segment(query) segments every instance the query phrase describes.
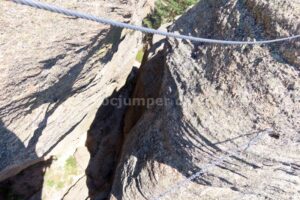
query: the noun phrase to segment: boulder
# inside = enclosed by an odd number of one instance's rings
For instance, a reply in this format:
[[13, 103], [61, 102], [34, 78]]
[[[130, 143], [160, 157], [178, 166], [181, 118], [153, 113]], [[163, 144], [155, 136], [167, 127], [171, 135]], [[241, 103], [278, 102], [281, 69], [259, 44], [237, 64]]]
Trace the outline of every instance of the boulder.
[[[86, 157], [76, 161], [80, 163], [81, 175], [85, 175], [85, 168], [88, 164], [89, 154], [85, 146], [87, 133], [103, 100], [122, 87], [134, 66], [137, 52], [142, 46], [142, 33], [130, 31], [97, 23], [53, 13], [15, 4], [9, 1], [2, 1], [0, 9], [1, 16], [0, 21], [0, 78], [0, 182], [6, 180], [31, 166], [55, 156], [58, 164], [53, 164], [56, 171], [63, 167], [65, 161], [79, 149], [85, 148], [85, 152], [74, 158]], [[109, 1], [81, 1], [73, 0], [69, 1], [51, 0], [45, 2], [95, 15], [137, 25], [141, 25], [143, 18], [149, 13], [152, 6], [152, 1], [129, 1], [125, 0]], [[49, 199], [61, 199], [62, 194], [56, 195], [52, 190]], [[8, 183], [20, 182], [20, 174], [13, 180], [8, 180]], [[68, 190], [67, 182], [61, 194]], [[68, 185], [72, 184], [77, 181], [72, 179]], [[49, 186], [53, 185], [50, 179]], [[33, 173], [26, 172], [29, 176]], [[35, 192], [37, 187], [33, 187]]]
[[[133, 98], [156, 99], [157, 103], [140, 106], [132, 106], [126, 114], [124, 124], [126, 136], [113, 183], [110, 199], [254, 199], [300, 199], [300, 148], [300, 104], [299, 53], [300, 39], [264, 45], [226, 45], [199, 43], [169, 38], [164, 41], [163, 51], [156, 51], [157, 45], [153, 45], [151, 52], [155, 52], [141, 68]], [[300, 6], [297, 1], [265, 0], [234, 0], [230, 1], [216, 0], [201, 0], [197, 5], [190, 9], [173, 23], [170, 30], [182, 34], [214, 39], [247, 41], [252, 39], [261, 40], [279, 38], [300, 34]]]

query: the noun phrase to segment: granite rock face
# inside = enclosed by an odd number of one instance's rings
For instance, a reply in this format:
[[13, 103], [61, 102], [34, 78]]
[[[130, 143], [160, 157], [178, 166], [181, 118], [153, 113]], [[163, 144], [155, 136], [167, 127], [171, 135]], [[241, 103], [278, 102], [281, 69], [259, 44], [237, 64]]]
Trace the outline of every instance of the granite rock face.
[[[24, 169], [48, 158], [52, 155], [58, 158], [57, 172], [64, 163], [68, 156], [78, 157], [77, 162], [84, 176], [89, 159], [88, 149], [84, 150], [87, 133], [103, 100], [123, 86], [135, 63], [135, 57], [142, 44], [142, 33], [130, 31], [51, 13], [15, 4], [8, 1], [1, 1], [0, 16], [0, 76], [0, 182], [18, 173]], [[80, 1], [74, 0], [68, 1], [50, 0], [46, 2], [124, 22], [141, 25], [142, 19], [149, 13], [152, 6], [152, 1], [141, 0], [89, 1]], [[80, 185], [85, 185], [84, 179], [77, 174], [76, 180], [81, 181]], [[60, 196], [50, 195], [49, 199], [62, 199]], [[77, 156], [78, 148], [86, 152]], [[69, 194], [75, 187], [65, 195], [66, 200]], [[51, 187], [53, 180], [48, 180]], [[16, 182], [10, 179], [9, 183]], [[66, 187], [60, 184], [59, 188]]]
[[[251, 199], [300, 199], [300, 40], [264, 45], [241, 45], [237, 46], [196, 43], [154, 36], [152, 46], [145, 54], [140, 69], [134, 68], [137, 51], [142, 48], [142, 34], [24, 7], [2, 0], [0, 11], [0, 37], [0, 199], [8, 199], [12, 194], [23, 199], [113, 199]], [[300, 4], [295, 0], [286, 1], [276, 0], [202, 0], [167, 28], [171, 31], [193, 36], [228, 40], [271, 39], [300, 34]], [[153, 2], [144, 0], [88, 1], [52, 1], [48, 2], [121, 21], [139, 25], [152, 6]], [[113, 105], [107, 101], [124, 99], [143, 100], [137, 104], [125, 105]]]
[[[148, 61], [141, 68], [133, 98], [160, 99], [158, 103], [145, 106], [131, 106], [125, 117], [124, 126], [126, 137], [123, 145], [122, 152], [113, 183], [110, 199], [300, 199], [300, 92], [299, 65], [300, 41], [296, 40], [267, 45], [228, 46], [180, 41], [169, 38], [153, 45]], [[201, 0], [198, 4], [189, 10], [170, 27], [171, 31], [202, 37], [228, 40], [271, 39], [300, 34], [300, 4], [296, 1], [266, 0]]]

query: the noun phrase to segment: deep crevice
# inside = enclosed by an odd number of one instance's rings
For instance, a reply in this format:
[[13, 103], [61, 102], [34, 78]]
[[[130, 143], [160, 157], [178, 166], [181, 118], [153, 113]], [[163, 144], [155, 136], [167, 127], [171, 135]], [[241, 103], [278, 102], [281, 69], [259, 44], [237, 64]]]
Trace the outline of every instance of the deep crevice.
[[123, 139], [123, 121], [127, 106], [120, 105], [113, 103], [120, 100], [129, 98], [133, 90], [137, 72], [137, 68], [133, 68], [124, 86], [119, 90], [113, 92], [111, 96], [105, 99], [104, 102], [98, 110], [95, 118], [88, 132], [86, 144], [91, 156], [86, 172], [87, 180], [87, 185], [89, 192], [89, 197], [92, 199], [107, 199], [109, 196], [115, 169], [118, 163], [118, 158], [122, 147]]
[[[148, 61], [149, 50], [148, 52], [149, 43], [147, 43], [143, 46], [145, 51], [140, 69], [134, 68], [128, 77], [124, 86], [119, 91], [114, 91], [112, 95], [104, 100], [104, 102], [98, 110], [95, 118], [88, 132], [86, 144], [91, 156], [86, 172], [87, 178], [87, 184], [89, 191], [89, 196], [92, 200], [94, 199], [101, 200], [108, 199], [110, 195], [117, 166], [119, 162], [122, 152], [123, 144], [129, 132], [139, 120], [147, 109], [147, 105], [136, 105], [134, 102], [135, 99], [144, 99], [146, 103], [148, 98], [154, 98], [158, 96], [158, 92], [160, 87], [163, 73], [163, 67], [161, 67], [161, 62], [164, 57], [163, 51], [153, 58]], [[151, 89], [149, 91], [149, 85], [152, 85]], [[125, 101], [125, 102], [125, 104], [118, 104]], [[114, 104], [117, 99], [118, 103]], [[131, 101], [129, 106], [129, 102], [125, 100]]]

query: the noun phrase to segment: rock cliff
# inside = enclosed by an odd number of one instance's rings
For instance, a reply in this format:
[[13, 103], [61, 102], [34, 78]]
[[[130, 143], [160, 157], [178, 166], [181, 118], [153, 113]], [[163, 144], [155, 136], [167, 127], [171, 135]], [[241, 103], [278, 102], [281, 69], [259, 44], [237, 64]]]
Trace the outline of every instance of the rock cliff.
[[[12, 196], [27, 199], [116, 199], [120, 200], [145, 199], [300, 199], [300, 40], [296, 40], [265, 45], [240, 45], [236, 46], [199, 43], [155, 36], [150, 48], [145, 52], [140, 69], [135, 68], [135, 59], [139, 49], [143, 47], [141, 33], [123, 30], [15, 5], [9, 2], [1, 2], [0, 26], [5, 28], [0, 30], [0, 89], [0, 199], [6, 199]], [[295, 0], [286, 1], [276, 0], [202, 0], [167, 27], [169, 31], [201, 37], [228, 40], [271, 39], [300, 34], [300, 4]], [[141, 0], [91, 1], [49, 1], [71, 8], [129, 23], [140, 24], [152, 6], [152, 1]], [[139, 100], [137, 104], [125, 102], [127, 100]]]
[[[151, 56], [146, 64], [142, 66], [134, 94], [136, 98], [160, 98], [167, 103], [152, 105], [147, 109], [137, 106], [130, 108], [125, 119], [125, 127], [131, 127], [123, 146], [121, 157], [113, 184], [111, 199], [300, 199], [300, 134], [300, 101], [299, 56], [300, 40], [268, 45], [240, 46], [229, 46], [179, 41], [169, 38], [164, 41], [160, 51], [156, 49], [159, 43], [153, 45]], [[296, 1], [264, 0], [234, 0], [230, 1], [216, 0], [201, 0], [198, 4], [178, 19], [168, 30], [208, 38], [231, 40], [266, 39], [277, 38], [300, 33], [300, 6]], [[138, 119], [131, 122], [135, 115]]]
[[[43, 194], [50, 199], [60, 199], [75, 182], [80, 180], [84, 186], [86, 180], [82, 177], [88, 164], [90, 154], [85, 147], [87, 133], [103, 100], [123, 86], [132, 69], [136, 64], [136, 54], [142, 46], [142, 33], [130, 31], [51, 13], [15, 4], [8, 1], [1, 1], [0, 12], [0, 36], [0, 168], [0, 182], [43, 160], [55, 160], [46, 174], [40, 171], [45, 177]], [[69, 1], [51, 0], [46, 2], [124, 22], [141, 25], [143, 19], [150, 11], [152, 3], [146, 0], [82, 1], [73, 0]], [[17, 193], [23, 185], [33, 190], [29, 196], [40, 188], [31, 185], [29, 177], [27, 181], [9, 180], [5, 185], [22, 182], [12, 190]], [[65, 175], [66, 165], [76, 158], [76, 173]], [[76, 197], [82, 200], [86, 193]], [[77, 195], [84, 192], [77, 191]], [[57, 178], [68, 176], [68, 178]], [[2, 184], [1, 189], [5, 188]]]

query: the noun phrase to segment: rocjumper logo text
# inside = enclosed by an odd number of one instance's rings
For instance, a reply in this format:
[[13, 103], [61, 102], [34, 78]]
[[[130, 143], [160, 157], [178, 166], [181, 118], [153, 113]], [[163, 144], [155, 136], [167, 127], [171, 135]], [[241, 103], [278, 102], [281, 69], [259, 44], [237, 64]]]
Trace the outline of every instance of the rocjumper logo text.
[[149, 108], [153, 106], [157, 106], [174, 105], [180, 105], [181, 103], [181, 101], [168, 98], [131, 98], [117, 97], [119, 98], [114, 98], [106, 99], [104, 100], [102, 105], [106, 106], [110, 105], [119, 108], [121, 108], [125, 106], [141, 106]]

